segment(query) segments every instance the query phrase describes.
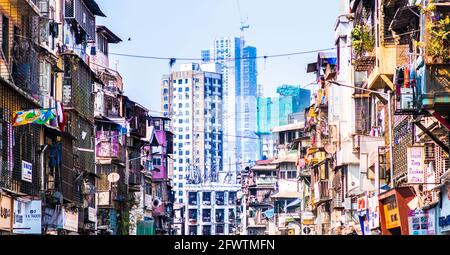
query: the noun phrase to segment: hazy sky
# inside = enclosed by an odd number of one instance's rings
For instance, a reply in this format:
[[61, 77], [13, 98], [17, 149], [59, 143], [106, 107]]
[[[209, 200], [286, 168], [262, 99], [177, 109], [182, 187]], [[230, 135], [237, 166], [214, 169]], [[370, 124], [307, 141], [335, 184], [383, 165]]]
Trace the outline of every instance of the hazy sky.
[[[124, 41], [111, 47], [110, 52], [150, 56], [200, 58], [201, 49], [209, 48], [215, 38], [222, 36], [240, 36], [240, 17], [236, 0], [96, 0], [108, 18], [98, 18], [98, 25], [106, 25]], [[339, 12], [338, 0], [239, 0], [243, 19], [247, 17], [250, 27], [244, 34], [247, 44], [257, 47], [258, 55], [267, 55], [314, 50], [334, 47], [334, 25]], [[125, 92], [130, 98], [155, 111], [160, 111], [160, 77], [169, 71], [168, 60], [153, 60], [111, 56], [110, 60], [111, 68], [118, 60], [118, 69], [124, 79]], [[314, 80], [314, 76], [306, 74], [306, 65], [317, 58], [317, 52], [305, 55], [258, 60], [258, 83], [263, 85], [265, 96], [273, 96], [277, 86], [284, 84], [306, 84]]]

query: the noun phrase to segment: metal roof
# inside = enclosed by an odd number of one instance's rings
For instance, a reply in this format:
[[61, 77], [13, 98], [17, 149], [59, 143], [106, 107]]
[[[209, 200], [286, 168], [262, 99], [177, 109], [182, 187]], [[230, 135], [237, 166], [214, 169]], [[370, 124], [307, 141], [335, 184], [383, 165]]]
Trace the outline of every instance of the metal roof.
[[86, 6], [92, 13], [93, 14], [97, 16], [105, 17], [107, 16], [103, 13], [98, 5], [95, 0], [82, 0], [83, 2]]
[[101, 32], [107, 39], [109, 43], [113, 43], [116, 44], [123, 41], [122, 40], [121, 38], [120, 38], [109, 29], [105, 26], [97, 26], [97, 32]]
[[264, 171], [273, 171], [277, 170], [278, 166], [276, 165], [257, 165], [253, 167], [252, 166], [251, 170]]
[[296, 123], [287, 125], [274, 127], [272, 130], [272, 133], [277, 133], [281, 132], [294, 130], [303, 129], [305, 125], [304, 126], [304, 122], [300, 122]]

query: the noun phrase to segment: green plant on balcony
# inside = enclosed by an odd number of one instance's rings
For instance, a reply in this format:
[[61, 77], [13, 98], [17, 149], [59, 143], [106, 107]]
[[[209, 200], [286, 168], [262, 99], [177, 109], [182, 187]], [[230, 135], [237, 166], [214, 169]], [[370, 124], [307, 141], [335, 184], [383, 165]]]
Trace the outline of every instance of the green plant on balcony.
[[427, 55], [433, 60], [429, 62], [446, 63], [450, 60], [450, 17], [447, 16], [438, 20], [434, 24], [431, 20], [427, 21], [426, 27], [428, 31], [429, 38], [426, 47]]
[[436, 10], [436, 6], [433, 0], [430, 0], [426, 6], [422, 6], [418, 5], [421, 12], [426, 18], [425, 25], [426, 32], [428, 36], [426, 43], [418, 43], [418, 47], [419, 46], [425, 47], [426, 51], [427, 62], [432, 63], [446, 63], [450, 61], [450, 16], [445, 14], [445, 16]]
[[356, 25], [351, 32], [352, 42], [352, 46], [357, 56], [361, 57], [364, 53], [373, 51], [375, 43], [375, 39], [372, 33], [371, 32], [371, 28], [366, 25]]

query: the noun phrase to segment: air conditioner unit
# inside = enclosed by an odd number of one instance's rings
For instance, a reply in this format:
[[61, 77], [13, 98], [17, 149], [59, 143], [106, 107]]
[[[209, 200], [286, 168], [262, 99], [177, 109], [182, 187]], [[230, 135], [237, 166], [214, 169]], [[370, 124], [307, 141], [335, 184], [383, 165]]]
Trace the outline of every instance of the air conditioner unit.
[[38, 0], [37, 4], [40, 11], [43, 16], [48, 16], [49, 12], [49, 8], [50, 4], [49, 5], [49, 0]]

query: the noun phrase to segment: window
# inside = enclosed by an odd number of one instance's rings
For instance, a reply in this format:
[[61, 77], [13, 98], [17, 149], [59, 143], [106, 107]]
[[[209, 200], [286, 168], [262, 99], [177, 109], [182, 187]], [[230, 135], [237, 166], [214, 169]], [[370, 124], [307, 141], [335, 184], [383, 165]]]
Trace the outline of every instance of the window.
[[[186, 136], [185, 134], [185, 139], [190, 139], [190, 135], [188, 133]], [[187, 153], [189, 153], [188, 150]], [[190, 154], [185, 154], [188, 155]]]
[[185, 92], [189, 92], [190, 90], [189, 86], [188, 88], [187, 86], [185, 89]]
[[202, 221], [205, 222], [211, 222], [211, 209], [203, 209], [202, 214]]
[[185, 154], [186, 155], [190, 155], [190, 151], [186, 151]]
[[178, 186], [179, 188], [183, 188], [183, 183], [179, 183]]
[[185, 79], [185, 84], [188, 84], [189, 83], [188, 79]]
[[203, 192], [202, 197], [202, 201], [203, 205], [210, 205], [211, 203], [211, 192]]
[[215, 216], [216, 223], [224, 223], [224, 209], [216, 209], [216, 216], [215, 214], [216, 218]]
[[3, 15], [2, 18], [2, 49], [6, 59], [10, 58], [9, 57], [9, 20], [7, 16]]
[[164, 104], [164, 110], [168, 110], [168, 104]]
[[224, 192], [216, 192], [216, 205], [224, 205]]
[[178, 192], [179, 196], [183, 196], [183, 191], [180, 191]]
[[188, 158], [186, 158], [186, 163], [190, 164], [188, 163], [190, 163], [190, 159]]
[[[180, 135], [179, 134], [178, 139], [182, 140], [183, 139], [183, 135]], [[182, 155], [181, 153], [180, 155]]]
[[178, 145], [180, 149], [181, 148], [183, 147], [183, 143], [179, 143]]
[[183, 163], [183, 159], [179, 159], [179, 162], [180, 164]]
[[153, 165], [157, 166], [161, 166], [161, 158], [153, 158]]
[[184, 170], [182, 169], [184, 168], [180, 167], [177, 169], [181, 172]]
[[166, 94], [168, 93], [168, 89], [166, 88], [164, 88], [163, 93]]
[[184, 203], [183, 200], [184, 199], [179, 199], [179, 203], [182, 203], [180, 204]]
[[178, 92], [182, 92], [183, 91], [181, 87], [179, 89], [178, 87]]
[[189, 205], [197, 205], [197, 193], [195, 192], [189, 192], [188, 195], [188, 201]]
[[179, 79], [178, 82], [178, 84], [182, 84], [183, 80], [181, 79]]
[[178, 107], [181, 108], [183, 107], [182, 103], [179, 103]]
[[189, 108], [189, 103], [186, 103], [185, 106], [187, 108]]

